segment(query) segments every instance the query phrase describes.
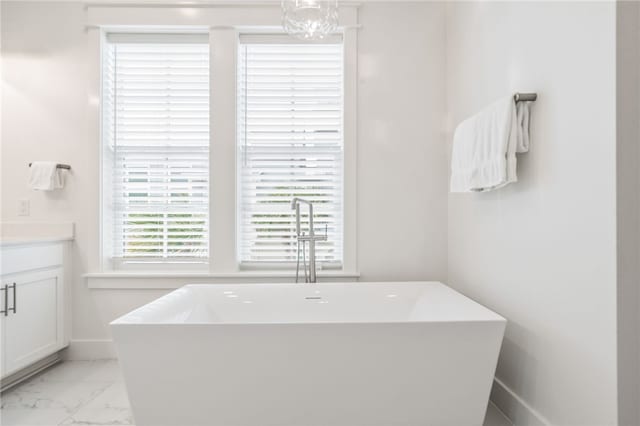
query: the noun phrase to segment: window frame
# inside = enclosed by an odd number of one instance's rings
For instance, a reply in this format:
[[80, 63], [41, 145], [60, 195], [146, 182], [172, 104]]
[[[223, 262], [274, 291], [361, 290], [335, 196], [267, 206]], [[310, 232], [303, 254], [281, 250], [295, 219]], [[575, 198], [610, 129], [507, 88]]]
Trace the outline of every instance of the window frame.
[[[165, 257], [143, 256], [115, 256], [115, 220], [116, 210], [112, 207], [114, 200], [114, 174], [116, 170], [111, 166], [115, 161], [104, 132], [105, 102], [100, 102], [101, 130], [100, 135], [101, 153], [101, 185], [102, 203], [101, 208], [102, 228], [101, 248], [108, 263], [109, 269], [133, 271], [160, 270], [201, 271], [208, 270], [211, 231], [210, 230], [211, 203], [207, 193], [207, 229], [205, 238], [207, 242], [207, 256], [171, 256]], [[153, 27], [110, 30], [102, 31], [100, 50], [101, 63], [100, 70], [100, 81], [101, 99], [104, 95], [102, 92], [105, 86], [103, 61], [105, 57], [106, 50], [115, 44], [129, 43], [134, 44], [193, 44], [207, 44], [210, 51], [208, 31], [200, 29], [158, 30]], [[211, 130], [209, 121], [209, 150], [211, 143]], [[211, 72], [209, 67], [209, 85], [211, 80]], [[210, 177], [206, 185], [210, 186]], [[210, 173], [210, 162], [208, 162], [209, 171]]]
[[[244, 282], [253, 282], [257, 279], [279, 280], [296, 272], [284, 266], [274, 269], [262, 267], [258, 270], [245, 271], [237, 262], [236, 231], [236, 127], [235, 122], [236, 98], [235, 81], [238, 33], [250, 31], [282, 32], [280, 5], [265, 5], [259, 8], [249, 5], [222, 4], [195, 8], [179, 5], [151, 9], [135, 5], [89, 5], [87, 9], [87, 38], [90, 56], [88, 67], [88, 138], [96, 142], [90, 145], [95, 171], [92, 180], [100, 190], [88, 205], [87, 217], [97, 225], [88, 228], [88, 270], [107, 278], [119, 279], [131, 271], [132, 276], [174, 276], [225, 277], [235, 277]], [[101, 123], [101, 45], [107, 32], [208, 32], [210, 51], [210, 179], [209, 263], [198, 265], [159, 264], [145, 265], [116, 265], [105, 248], [109, 243], [109, 228], [105, 224], [105, 201], [102, 177], [104, 172]], [[340, 5], [340, 31], [343, 35], [344, 70], [344, 237], [343, 264], [341, 270], [319, 270], [320, 279], [324, 274], [329, 280], [350, 279], [358, 276], [356, 249], [357, 235], [356, 223], [357, 129], [356, 115], [357, 103], [357, 65], [358, 5]]]

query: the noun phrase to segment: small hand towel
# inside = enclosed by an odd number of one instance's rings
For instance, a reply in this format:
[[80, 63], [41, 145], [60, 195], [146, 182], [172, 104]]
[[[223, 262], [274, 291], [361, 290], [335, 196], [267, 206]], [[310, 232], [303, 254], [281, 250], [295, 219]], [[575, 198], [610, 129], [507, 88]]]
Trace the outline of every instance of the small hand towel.
[[30, 168], [29, 187], [35, 190], [50, 191], [63, 188], [62, 178], [55, 162], [42, 162], [38, 161], [32, 163]]
[[516, 158], [515, 154], [518, 146], [518, 128], [516, 118], [516, 108], [514, 99], [510, 96], [499, 100], [490, 105], [477, 114], [459, 124], [455, 131], [452, 155], [450, 188], [451, 192], [487, 191], [499, 188], [509, 183], [517, 181], [516, 172]]

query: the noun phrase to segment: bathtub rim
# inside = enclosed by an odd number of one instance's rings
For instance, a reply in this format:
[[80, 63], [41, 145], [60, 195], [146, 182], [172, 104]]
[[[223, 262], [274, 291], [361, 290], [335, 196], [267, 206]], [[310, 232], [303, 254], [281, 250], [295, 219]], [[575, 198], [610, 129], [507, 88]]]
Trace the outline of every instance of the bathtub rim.
[[[293, 326], [370, 325], [444, 324], [471, 323], [477, 324], [488, 323], [507, 323], [507, 319], [490, 309], [467, 296], [439, 281], [382, 281], [378, 282], [335, 282], [311, 284], [307, 283], [235, 283], [229, 284], [215, 283], [201, 284], [203, 283], [187, 284], [166, 294], [151, 302], [133, 310], [117, 318], [109, 323], [110, 327], [127, 327], [138, 326], [142, 327], [175, 326], [185, 327], [190, 326]], [[483, 318], [437, 319], [411, 319], [389, 320], [368, 320], [364, 321], [350, 320], [322, 321], [293, 321], [289, 320], [273, 321], [234, 321], [216, 322], [194, 321], [190, 322], [150, 321], [131, 320], [137, 315], [148, 308], [148, 306], [170, 296], [174, 293], [183, 289], [191, 287], [209, 286], [214, 287], [279, 286], [333, 286], [352, 285], [357, 286], [362, 284], [369, 285], [396, 285], [411, 284], [416, 285], [425, 284], [442, 286], [456, 294], [456, 296], [466, 300], [480, 307], [483, 312]]]

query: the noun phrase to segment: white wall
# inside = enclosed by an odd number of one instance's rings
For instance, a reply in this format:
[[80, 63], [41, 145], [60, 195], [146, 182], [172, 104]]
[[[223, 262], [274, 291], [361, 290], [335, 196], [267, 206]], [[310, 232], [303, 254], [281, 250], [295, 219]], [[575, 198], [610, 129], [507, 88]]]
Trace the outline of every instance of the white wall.
[[[85, 12], [80, 3], [20, 3], [2, 2], [1, 30], [2, 34], [2, 121], [1, 208], [0, 214], [3, 221], [25, 221], [44, 222], [69, 221], [76, 223], [76, 235], [73, 252], [73, 319], [72, 336], [93, 333], [103, 334], [103, 324], [95, 298], [86, 288], [82, 276], [87, 270], [91, 244], [92, 226], [97, 222], [91, 217], [98, 188], [97, 173], [92, 153], [97, 152], [91, 145], [87, 129], [88, 102], [87, 89], [87, 45], [84, 26]], [[72, 165], [64, 191], [53, 193], [34, 192], [27, 189], [28, 163], [36, 160], [51, 160]], [[31, 213], [29, 217], [17, 217], [19, 199], [30, 199]]]
[[363, 26], [358, 35], [359, 94], [358, 99], [358, 261], [363, 280], [413, 280], [427, 278], [445, 281], [446, 276], [446, 250], [447, 193], [446, 182], [447, 168], [444, 136], [445, 75], [444, 70], [444, 3], [374, 4], [370, 3], [360, 7], [359, 20]]
[[449, 195], [448, 252], [449, 284], [506, 317], [509, 321], [497, 371], [498, 383], [491, 396], [517, 424], [534, 424], [545, 421], [565, 425], [616, 425], [616, 67], [616, 5], [610, 2], [451, 2], [447, 7], [447, 103], [453, 125], [494, 99], [518, 91], [538, 91], [539, 99], [534, 106], [531, 153], [519, 156], [519, 183], [492, 193]]
[[[86, 12], [81, 3], [33, 2], [1, 2], [3, 62], [1, 208], [2, 221], [72, 221], [76, 223], [73, 320], [72, 337], [80, 351], [101, 350], [109, 346], [94, 344], [110, 338], [107, 325], [114, 318], [163, 294], [166, 290], [87, 289], [83, 275], [98, 263], [94, 248], [97, 222], [98, 171], [96, 167], [98, 148], [88, 130], [93, 99], [88, 96], [88, 87], [95, 76], [88, 75], [91, 69], [87, 36], [85, 32]], [[358, 265], [363, 280], [408, 279], [445, 279], [446, 273], [446, 151], [442, 130], [444, 107], [444, 4], [385, 3], [364, 5], [360, 9], [359, 52], [357, 201]], [[27, 163], [39, 159], [70, 163], [73, 168], [65, 191], [52, 195], [33, 192], [26, 189]], [[17, 217], [18, 199], [31, 199], [31, 216]]]

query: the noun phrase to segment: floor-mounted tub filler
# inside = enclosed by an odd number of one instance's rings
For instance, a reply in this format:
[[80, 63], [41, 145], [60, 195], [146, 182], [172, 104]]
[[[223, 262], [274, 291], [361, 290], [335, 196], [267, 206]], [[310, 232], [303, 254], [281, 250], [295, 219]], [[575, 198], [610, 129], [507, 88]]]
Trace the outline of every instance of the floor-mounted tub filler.
[[482, 425], [505, 326], [505, 319], [444, 285], [436, 282], [384, 283], [187, 285], [118, 319], [111, 325], [137, 426], [367, 426]]

